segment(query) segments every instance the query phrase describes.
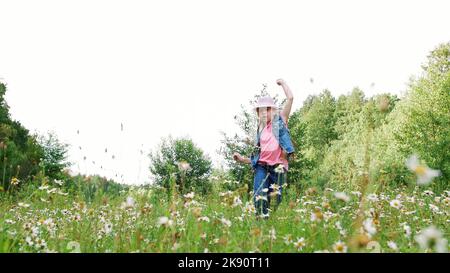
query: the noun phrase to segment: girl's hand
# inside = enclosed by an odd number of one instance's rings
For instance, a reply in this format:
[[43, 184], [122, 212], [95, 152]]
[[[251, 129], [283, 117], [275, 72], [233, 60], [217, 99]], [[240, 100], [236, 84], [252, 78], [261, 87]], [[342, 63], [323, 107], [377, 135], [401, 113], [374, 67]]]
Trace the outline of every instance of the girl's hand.
[[235, 152], [233, 155], [233, 159], [238, 162], [242, 162], [242, 157], [239, 153]]
[[276, 82], [277, 84], [281, 86], [287, 83], [282, 79], [278, 79]]

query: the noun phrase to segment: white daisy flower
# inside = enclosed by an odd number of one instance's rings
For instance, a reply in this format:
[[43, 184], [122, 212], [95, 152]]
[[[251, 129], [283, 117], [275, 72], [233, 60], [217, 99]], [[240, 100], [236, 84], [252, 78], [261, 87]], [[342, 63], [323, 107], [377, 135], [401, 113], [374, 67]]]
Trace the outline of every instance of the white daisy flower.
[[416, 174], [417, 178], [417, 184], [420, 185], [427, 185], [436, 177], [441, 176], [441, 171], [432, 169], [425, 165], [420, 164], [420, 163], [419, 159], [417, 155], [411, 155], [406, 161], [406, 165], [409, 170]]

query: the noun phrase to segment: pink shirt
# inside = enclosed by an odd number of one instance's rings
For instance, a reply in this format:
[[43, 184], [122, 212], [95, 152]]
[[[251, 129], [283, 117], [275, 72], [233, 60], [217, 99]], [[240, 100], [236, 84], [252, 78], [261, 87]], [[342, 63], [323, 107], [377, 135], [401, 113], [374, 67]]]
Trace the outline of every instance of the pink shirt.
[[269, 165], [273, 165], [281, 163], [287, 171], [288, 169], [288, 164], [287, 160], [281, 157], [282, 153], [281, 147], [272, 132], [272, 122], [269, 122], [261, 132], [260, 141], [261, 150], [260, 155], [258, 162], [263, 162]]

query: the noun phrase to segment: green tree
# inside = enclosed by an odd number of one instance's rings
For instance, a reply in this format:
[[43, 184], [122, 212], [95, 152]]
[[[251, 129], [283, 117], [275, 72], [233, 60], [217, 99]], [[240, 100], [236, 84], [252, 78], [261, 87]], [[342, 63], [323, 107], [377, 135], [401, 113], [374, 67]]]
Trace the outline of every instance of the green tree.
[[30, 135], [28, 130], [22, 126], [20, 122], [11, 119], [9, 111], [9, 107], [4, 97], [7, 90], [6, 84], [0, 82], [0, 171], [1, 187], [4, 189], [8, 189], [10, 180], [15, 177], [23, 181], [29, 179], [39, 171], [39, 163], [43, 153], [43, 149], [38, 143], [36, 135]]
[[393, 115], [392, 129], [398, 150], [401, 152], [404, 158], [414, 153], [418, 154], [430, 167], [441, 170], [442, 176], [439, 180], [442, 188], [446, 188], [450, 179], [450, 43], [440, 44], [436, 49], [434, 49], [428, 57], [428, 61], [423, 67], [424, 70], [422, 75], [416, 79], [412, 79], [410, 83], [410, 87], [406, 96], [401, 102]]
[[212, 161], [204, 153], [200, 148], [195, 145], [191, 139], [187, 138], [182, 138], [174, 139], [170, 136], [162, 141], [158, 148], [149, 154], [151, 163], [150, 170], [157, 184], [169, 190], [171, 185], [171, 179], [174, 179], [181, 193], [185, 193], [189, 191], [195, 191], [205, 194], [211, 189], [211, 185], [208, 179], [212, 166]]
[[39, 138], [39, 142], [43, 150], [43, 155], [41, 161], [41, 166], [44, 172], [49, 178], [58, 179], [62, 178], [62, 174], [63, 170], [71, 165], [67, 160], [68, 146], [67, 144], [60, 142], [55, 134], [49, 132], [48, 134]]

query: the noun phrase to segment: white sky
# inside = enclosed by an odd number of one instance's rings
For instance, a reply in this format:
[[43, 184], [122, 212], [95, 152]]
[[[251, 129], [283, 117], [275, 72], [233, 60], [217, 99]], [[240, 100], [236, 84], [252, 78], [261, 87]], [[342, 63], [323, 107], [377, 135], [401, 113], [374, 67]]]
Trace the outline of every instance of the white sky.
[[[267, 82], [271, 95], [284, 92], [274, 83], [277, 78], [284, 78], [294, 92], [294, 110], [299, 108], [306, 97], [328, 87], [335, 96], [349, 91], [357, 85], [369, 95], [382, 92], [400, 93], [405, 90], [408, 78], [419, 73], [429, 51], [439, 44], [450, 40], [450, 1], [223, 1], [66, 1], [0, 1], [0, 79], [8, 84], [7, 100], [13, 117], [33, 132], [53, 131], [64, 141], [72, 145], [69, 158], [75, 162], [74, 171], [99, 174], [111, 177], [124, 175], [124, 183], [149, 182], [147, 153], [165, 136], [189, 136], [217, 163], [221, 158], [215, 153], [220, 144], [220, 130], [234, 133], [233, 115]], [[122, 122], [125, 131], [119, 130]]]

